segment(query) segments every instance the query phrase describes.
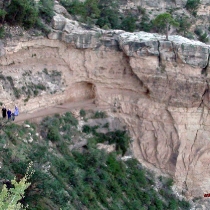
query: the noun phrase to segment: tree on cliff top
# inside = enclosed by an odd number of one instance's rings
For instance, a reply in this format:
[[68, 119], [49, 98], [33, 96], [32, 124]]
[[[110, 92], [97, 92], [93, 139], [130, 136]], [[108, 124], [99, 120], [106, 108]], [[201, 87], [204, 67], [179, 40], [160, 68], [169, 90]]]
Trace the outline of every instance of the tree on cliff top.
[[164, 31], [166, 36], [166, 40], [168, 40], [168, 33], [170, 29], [170, 26], [178, 27], [179, 25], [179, 23], [175, 21], [171, 15], [172, 14], [166, 13], [161, 13], [163, 14], [159, 14], [153, 21], [154, 25], [155, 25], [159, 28], [160, 32], [162, 30]]

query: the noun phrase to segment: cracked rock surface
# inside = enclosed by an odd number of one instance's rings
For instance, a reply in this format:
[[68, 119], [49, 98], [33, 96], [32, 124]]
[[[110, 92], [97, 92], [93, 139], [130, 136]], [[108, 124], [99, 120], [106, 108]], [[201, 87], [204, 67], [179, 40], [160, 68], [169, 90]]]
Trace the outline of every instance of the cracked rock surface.
[[[94, 99], [98, 106], [107, 111], [111, 116], [120, 118], [126, 124], [132, 138], [132, 149], [136, 158], [146, 166], [158, 172], [172, 175], [175, 179], [178, 191], [182, 192], [185, 185], [187, 197], [198, 197], [210, 191], [210, 138], [209, 93], [209, 60], [210, 46], [178, 36], [169, 36], [169, 41], [165, 41], [163, 36], [143, 32], [129, 33], [118, 30], [111, 30], [105, 31], [97, 28], [87, 29], [82, 25], [63, 16], [62, 8], [56, 8], [61, 12], [54, 17], [52, 33], [47, 38], [41, 37], [22, 38], [11, 39], [0, 45], [1, 57], [0, 56], [1, 74], [5, 77], [11, 77], [14, 81], [14, 87], [21, 91], [23, 86], [27, 88], [30, 80], [37, 85], [42, 82], [41, 78], [46, 78], [46, 89], [39, 90], [37, 96], [33, 95], [26, 101], [26, 93], [21, 94], [20, 98], [16, 98], [12, 91], [0, 85], [0, 101], [5, 103], [8, 107], [18, 103], [21, 113], [69, 101], [83, 101], [89, 99]], [[24, 83], [24, 79], [27, 75], [28, 84]]]

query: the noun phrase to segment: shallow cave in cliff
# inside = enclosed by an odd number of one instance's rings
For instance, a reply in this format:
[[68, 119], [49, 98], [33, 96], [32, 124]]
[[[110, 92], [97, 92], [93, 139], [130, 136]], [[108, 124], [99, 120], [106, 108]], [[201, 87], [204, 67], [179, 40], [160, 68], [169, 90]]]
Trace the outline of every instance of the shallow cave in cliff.
[[93, 83], [84, 81], [83, 82], [79, 82], [72, 84], [70, 88], [69, 87], [68, 96], [69, 101], [84, 101], [94, 99], [96, 94], [95, 95], [96, 87]]

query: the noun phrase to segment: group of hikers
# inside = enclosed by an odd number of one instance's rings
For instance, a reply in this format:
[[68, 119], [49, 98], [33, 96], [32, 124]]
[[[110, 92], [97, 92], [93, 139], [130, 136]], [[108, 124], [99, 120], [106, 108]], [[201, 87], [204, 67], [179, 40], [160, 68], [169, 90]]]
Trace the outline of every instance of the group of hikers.
[[15, 120], [15, 116], [18, 116], [19, 114], [19, 110], [17, 106], [15, 104], [15, 108], [13, 113], [10, 109], [6, 109], [5, 105], [4, 107], [3, 105], [2, 111], [2, 115], [3, 119], [6, 119], [8, 116], [8, 120], [13, 120], [14, 121]]

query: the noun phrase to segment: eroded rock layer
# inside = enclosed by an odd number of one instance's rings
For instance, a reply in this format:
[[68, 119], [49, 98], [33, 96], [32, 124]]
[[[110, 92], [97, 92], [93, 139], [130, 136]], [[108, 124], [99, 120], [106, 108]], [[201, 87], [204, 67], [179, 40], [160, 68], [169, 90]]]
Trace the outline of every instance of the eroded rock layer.
[[148, 167], [173, 176], [180, 191], [185, 191], [186, 195], [197, 197], [209, 192], [210, 186], [210, 129], [209, 104], [209, 61], [210, 47], [200, 42], [191, 41], [179, 36], [170, 36], [167, 42], [163, 36], [141, 32], [137, 33], [127, 33], [123, 31], [106, 31], [99, 29], [86, 30], [76, 22], [64, 18], [61, 14], [57, 14], [53, 21], [53, 30], [48, 39], [41, 37], [22, 38], [15, 40], [7, 40], [7, 44], [1, 44], [1, 55], [0, 60], [1, 68], [0, 101], [11, 107], [17, 102], [21, 112], [30, 111], [44, 107], [69, 101], [84, 101], [92, 98], [100, 106], [112, 115], [120, 118], [126, 124], [133, 139], [132, 146], [134, 154], [142, 163]]

